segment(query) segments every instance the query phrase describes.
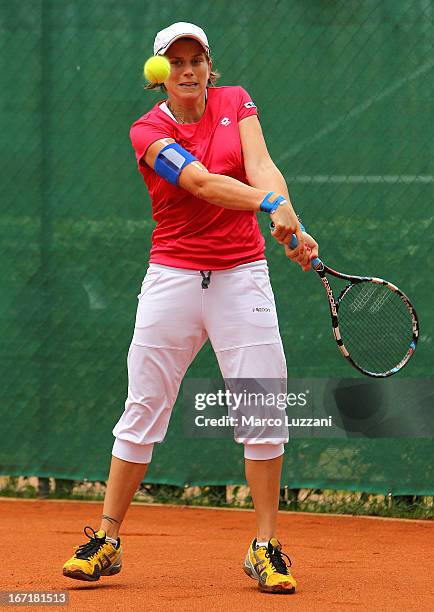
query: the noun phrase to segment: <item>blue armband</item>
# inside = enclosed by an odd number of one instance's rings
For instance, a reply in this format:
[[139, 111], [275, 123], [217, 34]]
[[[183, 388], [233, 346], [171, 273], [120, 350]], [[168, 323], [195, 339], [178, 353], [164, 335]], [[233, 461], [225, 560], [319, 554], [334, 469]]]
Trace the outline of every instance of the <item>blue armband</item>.
[[179, 181], [180, 174], [183, 168], [197, 159], [177, 143], [171, 143], [159, 151], [154, 163], [154, 171], [161, 177], [165, 179], [172, 184], [177, 186]]
[[282, 203], [288, 201], [282, 196], [277, 196], [274, 200], [270, 199], [274, 194], [273, 192], [269, 192], [262, 201], [260, 205], [260, 209], [262, 212], [266, 212], [270, 214], [274, 212], [278, 207]]

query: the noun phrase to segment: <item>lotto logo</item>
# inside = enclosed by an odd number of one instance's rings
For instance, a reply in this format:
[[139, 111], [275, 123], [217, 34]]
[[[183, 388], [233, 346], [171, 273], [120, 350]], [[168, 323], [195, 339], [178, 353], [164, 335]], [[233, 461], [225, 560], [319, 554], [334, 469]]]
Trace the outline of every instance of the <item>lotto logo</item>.
[[247, 108], [256, 108], [256, 104], [255, 106], [254, 102], [251, 101], [246, 103], [243, 105]]
[[225, 126], [229, 125], [231, 122], [229, 118], [227, 117], [225, 117], [221, 120], [221, 124]]

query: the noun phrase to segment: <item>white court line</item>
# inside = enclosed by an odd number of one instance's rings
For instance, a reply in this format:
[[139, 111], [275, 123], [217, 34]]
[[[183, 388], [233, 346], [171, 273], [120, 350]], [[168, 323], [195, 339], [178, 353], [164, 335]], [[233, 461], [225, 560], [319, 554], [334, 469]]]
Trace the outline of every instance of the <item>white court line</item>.
[[434, 176], [428, 175], [297, 175], [293, 176], [285, 176], [287, 183], [302, 183], [306, 184], [313, 183], [332, 183], [355, 184], [365, 183], [370, 184], [380, 183], [391, 184], [401, 184], [424, 183], [426, 184], [434, 182]]
[[306, 146], [308, 146], [328, 135], [339, 127], [348, 120], [362, 113], [374, 104], [393, 93], [404, 85], [419, 77], [434, 66], [434, 62], [432, 61], [417, 69], [415, 72], [397, 81], [377, 95], [372, 97], [365, 102], [356, 106], [348, 113], [329, 123], [315, 135], [307, 138], [289, 148], [289, 150], [276, 161], [278, 165], [284, 161], [300, 152]]

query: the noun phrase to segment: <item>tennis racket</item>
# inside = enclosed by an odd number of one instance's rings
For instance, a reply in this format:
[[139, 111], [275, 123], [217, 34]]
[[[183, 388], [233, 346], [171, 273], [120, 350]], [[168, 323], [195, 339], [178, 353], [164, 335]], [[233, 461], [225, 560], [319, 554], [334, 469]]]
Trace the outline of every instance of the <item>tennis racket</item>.
[[[325, 265], [318, 257], [311, 261], [311, 267], [318, 275], [325, 289], [329, 304], [333, 334], [339, 349], [345, 358], [358, 370], [368, 376], [380, 378], [391, 376], [399, 371], [406, 365], [416, 349], [419, 333], [419, 324], [416, 312], [408, 297], [398, 287], [387, 281], [379, 278], [355, 276], [341, 273]], [[327, 276], [331, 276], [343, 280], [347, 283], [338, 296], [335, 297]], [[293, 250], [297, 245], [297, 239], [294, 234], [289, 246]]]

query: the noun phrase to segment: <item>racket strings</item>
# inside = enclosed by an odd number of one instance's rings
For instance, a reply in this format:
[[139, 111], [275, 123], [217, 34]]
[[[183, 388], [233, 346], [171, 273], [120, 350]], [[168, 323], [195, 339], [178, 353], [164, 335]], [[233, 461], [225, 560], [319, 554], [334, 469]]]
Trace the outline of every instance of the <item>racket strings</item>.
[[362, 369], [371, 372], [381, 373], [389, 371], [399, 364], [408, 352], [413, 335], [411, 314], [407, 306], [396, 292], [388, 286], [371, 282], [362, 282], [352, 286], [344, 296], [339, 306], [339, 328], [343, 342], [351, 357]]

